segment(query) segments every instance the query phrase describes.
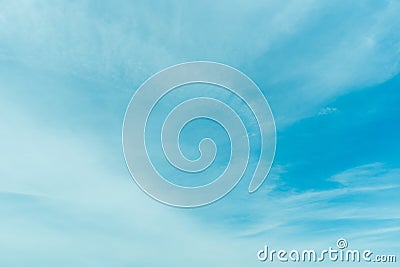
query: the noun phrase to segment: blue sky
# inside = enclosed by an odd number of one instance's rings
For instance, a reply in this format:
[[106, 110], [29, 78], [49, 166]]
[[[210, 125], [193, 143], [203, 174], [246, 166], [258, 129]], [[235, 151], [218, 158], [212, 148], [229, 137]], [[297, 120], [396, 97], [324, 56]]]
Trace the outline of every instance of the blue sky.
[[[345, 237], [352, 248], [371, 249], [381, 254], [400, 254], [398, 243], [400, 236], [400, 193], [399, 93], [400, 85], [400, 3], [395, 1], [363, 1], [352, 3], [345, 1], [252, 1], [190, 3], [186, 2], [126, 1], [102, 3], [98, 1], [68, 2], [0, 1], [0, 157], [1, 265], [10, 266], [255, 266], [268, 264], [257, 262], [256, 252], [266, 244], [278, 249], [326, 248], [334, 245], [338, 238]], [[210, 60], [230, 65], [246, 73], [259, 87], [267, 98], [275, 118], [277, 129], [277, 150], [272, 170], [261, 188], [255, 194], [248, 194], [247, 189], [251, 177], [248, 173], [231, 193], [212, 205], [195, 209], [178, 209], [160, 204], [143, 193], [131, 179], [122, 154], [121, 135], [124, 112], [135, 90], [150, 76], [168, 66], [192, 60]], [[208, 122], [199, 123], [194, 131], [200, 135]], [[182, 138], [194, 134], [188, 130]], [[188, 146], [187, 154], [196, 153]]]

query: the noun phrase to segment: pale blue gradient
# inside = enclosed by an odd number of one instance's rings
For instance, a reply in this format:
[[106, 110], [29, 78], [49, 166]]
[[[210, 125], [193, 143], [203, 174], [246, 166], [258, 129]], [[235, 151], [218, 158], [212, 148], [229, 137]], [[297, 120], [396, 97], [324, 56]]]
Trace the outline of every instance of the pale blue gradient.
[[[397, 254], [399, 259], [400, 219], [400, 117], [400, 3], [396, 1], [264, 1], [191, 2], [187, 1], [120, 1], [104, 3], [100, 1], [0, 1], [0, 201], [1, 266], [261, 266], [269, 264], [257, 262], [256, 252], [267, 244], [276, 249], [324, 248], [334, 246], [338, 238], [345, 237], [351, 248], [371, 249], [381, 254]], [[276, 158], [270, 174], [257, 193], [248, 194], [247, 188], [251, 178], [249, 173], [230, 194], [214, 204], [198, 209], [176, 209], [156, 202], [141, 191], [130, 177], [123, 158], [121, 140], [122, 122], [125, 110], [134, 91], [150, 76], [168, 66], [192, 60], [216, 61], [238, 68], [255, 81], [267, 98], [275, 117], [278, 132]], [[256, 158], [259, 152], [253, 149], [251, 157]], [[188, 128], [182, 141], [191, 135]]]

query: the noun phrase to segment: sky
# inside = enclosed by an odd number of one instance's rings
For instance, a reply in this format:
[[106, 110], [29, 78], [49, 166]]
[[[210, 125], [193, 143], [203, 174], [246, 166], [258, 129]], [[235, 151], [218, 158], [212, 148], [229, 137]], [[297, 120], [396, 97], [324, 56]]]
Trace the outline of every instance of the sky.
[[[8, 266], [257, 266], [281, 264], [257, 261], [257, 252], [266, 245], [275, 249], [324, 249], [335, 246], [338, 238], [346, 238], [351, 249], [371, 249], [377, 254], [396, 254], [399, 261], [400, 217], [400, 143], [397, 138], [400, 134], [400, 3], [396, 1], [303, 1], [205, 1], [200, 3], [185, 1], [0, 1], [0, 231], [1, 265]], [[219, 62], [240, 70], [254, 81], [267, 99], [275, 119], [277, 138], [275, 159], [269, 175], [258, 191], [249, 195], [248, 188], [259, 152], [253, 118], [240, 108], [253, 142], [248, 170], [233, 191], [219, 201], [203, 207], [190, 209], [175, 208], [159, 203], [140, 190], [131, 177], [124, 160], [121, 137], [125, 111], [135, 90], [152, 75], [171, 65], [197, 60]], [[198, 157], [197, 142], [206, 135], [214, 138], [219, 152], [214, 167], [198, 180], [186, 180], [156, 157], [162, 173], [173, 174], [170, 180], [187, 185], [209, 182], [227, 162], [226, 134], [219, 126], [203, 120], [194, 122], [181, 132], [182, 151], [190, 158]], [[163, 111], [192, 94], [179, 91], [167, 97], [151, 119], [155, 127], [148, 137], [155, 139]], [[226, 93], [213, 93], [214, 88], [203, 88], [203, 95], [213, 94], [237, 106]], [[154, 140], [151, 154], [157, 155], [157, 144]]]

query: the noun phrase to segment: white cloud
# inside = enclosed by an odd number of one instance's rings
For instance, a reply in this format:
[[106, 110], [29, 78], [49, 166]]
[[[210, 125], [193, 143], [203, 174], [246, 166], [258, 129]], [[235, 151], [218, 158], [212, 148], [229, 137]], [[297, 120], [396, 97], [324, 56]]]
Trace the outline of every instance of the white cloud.
[[[31, 82], [25, 69], [17, 75], [19, 80], [27, 80], [25, 89], [11, 87], [6, 82], [7, 75], [3, 73], [1, 81], [1, 140], [2, 162], [0, 182], [2, 190], [2, 248], [10, 267], [23, 254], [25, 259], [55, 265], [63, 258], [65, 265], [105, 265], [144, 263], [152, 259], [152, 265], [177, 266], [177, 256], [182, 266], [193, 265], [193, 257], [199, 266], [212, 265], [248, 266], [253, 263], [254, 253], [268, 241], [284, 246], [308, 243], [324, 244], [337, 240], [338, 229], [328, 229], [318, 236], [304, 228], [304, 222], [342, 220], [399, 220], [397, 205], [387, 196], [398, 195], [398, 170], [375, 164], [356, 167], [330, 178], [338, 184], [338, 188], [324, 191], [273, 193], [281, 187], [264, 187], [269, 195], [238, 196], [233, 194], [215, 204], [211, 213], [220, 216], [231, 214], [215, 224], [156, 203], [139, 190], [130, 179], [121, 157], [110, 164], [117, 152], [99, 141], [97, 133], [80, 123], [83, 115], [65, 98], [56, 103], [77, 116], [78, 132], [67, 128], [73, 123], [63, 125], [63, 121], [49, 123], [48, 118], [41, 115], [53, 112], [44, 101], [41, 107], [24, 110], [20, 105], [25, 105], [16, 92], [29, 95], [34, 101], [60, 89], [58, 80], [42, 91], [42, 84]], [[9, 63], [43, 71], [50, 76], [56, 73], [102, 83], [103, 89], [93, 86], [74, 88], [75, 84], [67, 88], [77, 95], [91, 90], [96, 97], [102, 92], [114, 108], [119, 110], [122, 102], [127, 103], [134, 87], [155, 72], [166, 66], [188, 60], [214, 60], [243, 68], [264, 90], [281, 125], [315, 114], [335, 96], [387, 80], [399, 71], [399, 3], [391, 1], [369, 9], [365, 5], [358, 8], [331, 3], [327, 6], [318, 1], [274, 3], [237, 3], [235, 10], [225, 3], [205, 6], [188, 6], [180, 2], [156, 10], [151, 4], [127, 3], [111, 7], [94, 2], [63, 4], [32, 2], [10, 2], [2, 4], [0, 12], [0, 59], [6, 70]], [[359, 241], [374, 232], [375, 242], [383, 232], [398, 234], [397, 227], [371, 226], [366, 231], [346, 228], [341, 234], [349, 234]], [[222, 223], [231, 220], [248, 222], [231, 230]], [[127, 93], [122, 101], [117, 101], [118, 89]], [[119, 115], [104, 113], [102, 104], [97, 117]], [[275, 169], [276, 184], [284, 172]], [[344, 199], [348, 202], [344, 205], [332, 202]], [[262, 61], [253, 71], [253, 62]], [[374, 197], [373, 204], [362, 201]], [[244, 234], [255, 238], [240, 239]], [[229, 207], [233, 213], [223, 213]]]
[[354, 186], [360, 187], [361, 185], [366, 186], [376, 186], [392, 184], [395, 185], [400, 185], [399, 176], [400, 178], [400, 169], [396, 168], [388, 168], [385, 164], [378, 162], [373, 163], [359, 166], [340, 173], [333, 176], [328, 180], [332, 181], [337, 182], [345, 186]]
[[[32, 266], [41, 265], [57, 265], [61, 266], [82, 265], [111, 266], [134, 265], [147, 266], [157, 265], [170, 266], [199, 266], [229, 263], [243, 266], [247, 260], [237, 253], [241, 248], [224, 233], [217, 232], [189, 217], [178, 209], [170, 208], [155, 201], [139, 190], [130, 177], [121, 156], [116, 163], [110, 161], [107, 155], [110, 150], [93, 137], [95, 132], [87, 136], [84, 130], [75, 132], [62, 123], [49, 126], [45, 117], [33, 114], [26, 107], [11, 103], [11, 99], [3, 97], [0, 102], [2, 131], [0, 133], [1, 158], [2, 166], [0, 170], [0, 210], [3, 215], [0, 224], [2, 236], [1, 248], [4, 253], [2, 262], [8, 266], [20, 266], [27, 262]], [[213, 246], [213, 253], [209, 252], [211, 242]], [[8, 90], [15, 89], [7, 85]]]
[[322, 108], [318, 113], [318, 115], [326, 115], [331, 114], [337, 111], [337, 108], [331, 107], [324, 107], [326, 108]]
[[[249, 238], [257, 239], [264, 237], [271, 242], [276, 242], [284, 247], [293, 246], [303, 246], [307, 243], [322, 246], [327, 242], [336, 240], [340, 236], [346, 236], [353, 244], [363, 246], [366, 239], [370, 248], [396, 250], [397, 247], [390, 235], [399, 234], [397, 225], [400, 215], [397, 203], [398, 193], [400, 189], [399, 170], [386, 167], [381, 163], [373, 163], [346, 170], [327, 179], [340, 183], [338, 188], [299, 192], [292, 190], [286, 193], [279, 188], [275, 191], [270, 192], [260, 200], [252, 202], [253, 210], [249, 211], [257, 214], [258, 220], [248, 223], [246, 228], [240, 233]], [[323, 231], [316, 235], [315, 231]], [[325, 226], [326, 230], [319, 229]]]
[[400, 64], [400, 35], [397, 30], [400, 3], [393, 1], [367, 4], [333, 3], [322, 3], [318, 1], [293, 1], [282, 3], [238, 2], [233, 6], [223, 2], [210, 5], [176, 2], [154, 8], [152, 3], [125, 2], [110, 6], [106, 3], [93, 2], [77, 3], [54, 3], [46, 5], [31, 1], [22, 3], [6, 2], [0, 11], [0, 58], [22, 63], [37, 68], [72, 74], [82, 78], [106, 84], [110, 89], [130, 92], [152, 74], [170, 65], [190, 60], [210, 60], [230, 64], [247, 72], [261, 87], [268, 98], [280, 127], [297, 120], [314, 114], [334, 97], [347, 92], [383, 82], [399, 72]]

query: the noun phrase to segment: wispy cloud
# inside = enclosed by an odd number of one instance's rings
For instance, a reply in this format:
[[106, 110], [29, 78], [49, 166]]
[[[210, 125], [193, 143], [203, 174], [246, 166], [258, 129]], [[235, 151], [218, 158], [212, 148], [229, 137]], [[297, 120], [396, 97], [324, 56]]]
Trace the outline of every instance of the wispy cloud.
[[[287, 164], [303, 164], [299, 162], [280, 162], [274, 166], [266, 182], [256, 194], [248, 194], [246, 177], [232, 193], [214, 205], [194, 210], [180, 210], [164, 206], [147, 197], [131, 180], [123, 160], [120, 141], [121, 127], [124, 110], [135, 88], [149, 76], [167, 66], [189, 60], [210, 60], [230, 64], [248, 74], [265, 93], [277, 120], [278, 130], [282, 133], [288, 125], [309, 116], [330, 114], [337, 111], [329, 101], [348, 92], [383, 82], [400, 72], [399, 2], [393, 1], [375, 1], [358, 3], [309, 1], [253, 2], [186, 3], [178, 1], [165, 4], [150, 2], [101, 3], [97, 1], [70, 2], [3, 1], [0, 10], [0, 151], [1, 218], [3, 263], [9, 266], [22, 266], [22, 261], [30, 260], [31, 265], [98, 266], [212, 266], [216, 265], [251, 266], [256, 263], [255, 252], [267, 242], [278, 244], [282, 247], [311, 245], [326, 246], [342, 235], [361, 245], [367, 242], [372, 247], [398, 249], [399, 197], [399, 168], [385, 163], [385, 158], [373, 159], [372, 163], [343, 170], [325, 179], [324, 187], [296, 188], [285, 179]], [[296, 179], [307, 179], [307, 174], [303, 172]], [[311, 140], [318, 145], [330, 140]]]
[[[0, 209], [3, 215], [0, 225], [2, 232], [1, 248], [8, 256], [3, 257], [3, 263], [12, 266], [22, 265], [24, 261], [30, 261], [32, 265], [41, 264], [57, 264], [61, 266], [84, 265], [108, 266], [113, 264], [120, 265], [132, 264], [149, 266], [161, 262], [168, 266], [186, 266], [190, 263], [195, 267], [230, 261], [244, 264], [242, 258], [231, 255], [231, 249], [239, 249], [235, 244], [230, 245], [229, 237], [221, 235], [181, 213], [178, 209], [169, 208], [154, 201], [138, 189], [130, 178], [120, 156], [118, 167], [108, 163], [100, 144], [95, 144], [88, 138], [64, 129], [47, 127], [40, 118], [33, 117], [22, 107], [7, 105], [1, 105], [2, 114], [9, 114], [2, 117], [2, 122], [5, 127], [1, 133], [0, 138], [9, 142], [2, 142], [2, 161], [1, 176]], [[212, 241], [218, 254], [208, 254], [209, 244]], [[15, 259], [15, 253], [22, 253], [26, 256], [22, 259]], [[193, 265], [193, 250], [198, 254], [196, 264]], [[190, 246], [185, 245], [190, 242]]]
[[317, 1], [293, 1], [282, 3], [239, 2], [227, 10], [226, 3], [200, 4], [186, 4], [176, 2], [154, 9], [151, 3], [138, 3], [122, 2], [111, 7], [107, 4], [97, 2], [49, 4], [45, 6], [36, 1], [19, 3], [8, 2], [2, 6], [0, 25], [0, 53], [4, 59], [22, 62], [35, 68], [44, 68], [102, 82], [122, 90], [133, 90], [150, 75], [167, 66], [189, 60], [205, 60], [220, 61], [237, 67], [251, 70], [251, 75], [273, 102], [273, 109], [279, 121], [284, 124], [313, 114], [327, 101], [340, 94], [356, 89], [382, 82], [399, 72], [399, 53], [400, 36], [397, 32], [399, 5], [396, 1], [371, 2], [367, 4], [333, 3], [321, 3]]
[[337, 108], [331, 107], [324, 107], [326, 108], [322, 108], [318, 113], [318, 115], [326, 115], [331, 114], [337, 111]]
[[[396, 248], [394, 241], [388, 241], [386, 233], [399, 234], [398, 227], [394, 227], [400, 219], [400, 214], [397, 205], [398, 194], [400, 190], [399, 169], [388, 168], [383, 163], [373, 163], [349, 169], [328, 178], [329, 181], [334, 181], [339, 184], [336, 188], [324, 190], [312, 190], [301, 192], [292, 191], [286, 192], [280, 192], [266, 196], [266, 202], [270, 204], [263, 207], [259, 206], [256, 211], [260, 214], [266, 214], [265, 219], [249, 228], [245, 233], [255, 238], [262, 236], [274, 235], [275, 229], [286, 229], [286, 244], [304, 244], [300, 233], [311, 234], [309, 226], [314, 225], [314, 231], [322, 231], [327, 228], [324, 234], [319, 237], [313, 236], [309, 242], [317, 242], [335, 238], [335, 235], [343, 235], [355, 241], [374, 238], [376, 242], [372, 242], [368, 244], [372, 247], [383, 240], [387, 241], [386, 247]], [[363, 224], [369, 220], [372, 224]], [[346, 222], [344, 225], [337, 222]]]

